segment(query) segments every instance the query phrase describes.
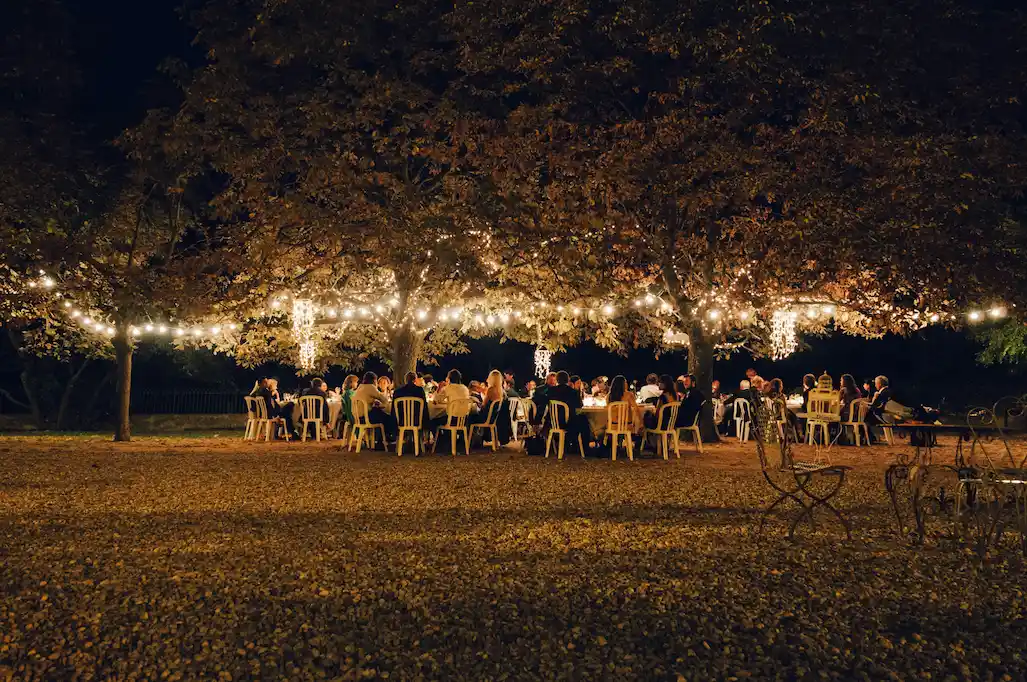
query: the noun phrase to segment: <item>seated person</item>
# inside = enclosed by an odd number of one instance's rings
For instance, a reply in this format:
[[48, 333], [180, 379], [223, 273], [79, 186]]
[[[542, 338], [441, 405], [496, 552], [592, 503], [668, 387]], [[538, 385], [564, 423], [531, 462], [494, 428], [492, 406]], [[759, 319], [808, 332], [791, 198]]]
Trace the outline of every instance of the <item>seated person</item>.
[[647, 429], [657, 429], [662, 430], [670, 428], [673, 424], [658, 424], [659, 413], [661, 408], [669, 403], [678, 402], [676, 383], [674, 379], [669, 375], [664, 374], [658, 378], [659, 386], [661, 391], [656, 401], [656, 412], [646, 414], [644, 418], [645, 425]]
[[506, 396], [503, 386], [504, 382], [502, 375], [496, 370], [492, 370], [489, 375], [485, 384], [478, 384], [477, 388], [480, 392], [480, 397], [482, 402], [478, 413], [468, 419], [468, 423], [472, 424], [477, 423], [484, 423], [488, 416], [488, 412], [493, 403], [497, 403], [496, 413], [492, 417], [498, 418], [500, 408]]
[[679, 407], [677, 425], [679, 427], [691, 427], [700, 411], [703, 403], [706, 399], [698, 387], [698, 382], [696, 376], [689, 373], [684, 380], [684, 396], [681, 401], [681, 406]]
[[843, 420], [848, 420], [850, 415], [850, 408], [853, 402], [861, 398], [862, 394], [856, 386], [855, 378], [850, 374], [843, 374], [840, 381], [839, 397], [840, 401], [841, 413]]
[[472, 408], [471, 413], [476, 414], [481, 410], [484, 400], [483, 392], [484, 394], [482, 383], [476, 380], [472, 380], [468, 386], [469, 396], [472, 402]]
[[[440, 387], [438, 391], [435, 395], [434, 404], [437, 405], [446, 406], [450, 401], [459, 400], [471, 400], [470, 392], [467, 386], [462, 383], [462, 375], [458, 370], [454, 369], [449, 372], [446, 379]], [[444, 414], [433, 420], [433, 426], [441, 425], [446, 423], [448, 416]]]
[[[401, 398], [416, 398], [420, 402], [419, 406], [420, 418], [419, 422], [422, 430], [427, 430], [429, 426], [429, 420], [427, 404], [424, 388], [418, 385], [419, 377], [413, 372], [408, 372], [405, 377], [405, 383], [394, 391], [393, 395], [391, 415], [397, 421], [397, 429], [399, 422], [399, 417], [396, 406], [396, 401]], [[411, 415], [408, 419], [416, 418]]]
[[322, 398], [322, 422], [326, 425], [330, 423], [330, 412], [328, 402], [328, 394], [326, 391], [326, 386], [323, 380], [319, 378], [315, 378], [311, 380], [311, 386], [301, 392], [301, 397], [306, 396], [316, 396]]
[[377, 384], [378, 379], [373, 372], [366, 372], [363, 377], [361, 383], [354, 392], [350, 403], [361, 400], [367, 403], [369, 422], [373, 424], [382, 424], [385, 429], [386, 437], [395, 437], [395, 422], [390, 415], [391, 409], [391, 404], [387, 396], [382, 393]]
[[876, 377], [874, 381], [874, 385], [876, 390], [872, 398], [866, 420], [868, 424], [878, 425], [886, 423], [885, 414], [885, 409], [888, 403], [892, 398], [892, 391], [890, 387], [890, 382], [886, 376], [881, 375]]
[[803, 387], [802, 392], [803, 401], [802, 408], [802, 412], [808, 412], [809, 393], [815, 389], [817, 384], [816, 377], [812, 374], [806, 374], [803, 378], [802, 383]]
[[640, 401], [644, 403], [653, 403], [657, 401], [661, 393], [660, 383], [659, 385], [660, 378], [655, 374], [649, 374], [646, 378], [646, 384], [640, 388], [637, 394]]
[[721, 389], [721, 385], [719, 380], [713, 380], [711, 388], [711, 399], [722, 399]]
[[249, 396], [264, 400], [268, 417], [272, 419], [280, 419], [284, 421], [286, 430], [292, 438], [297, 438], [298, 434], [295, 429], [293, 421], [293, 402], [281, 403], [277, 379], [262, 377]]
[[532, 395], [532, 399], [535, 404], [535, 424], [540, 424], [544, 418], [548, 392], [557, 386], [557, 373], [550, 372], [546, 378], [545, 384], [535, 389]]
[[512, 369], [506, 369], [503, 374], [504, 383], [507, 397], [512, 398], [521, 397], [516, 387], [514, 373]]
[[[546, 393], [546, 408], [550, 401], [557, 401], [567, 404], [569, 408], [569, 419], [565, 422], [561, 421], [557, 422], [560, 427], [567, 431], [567, 448], [572, 444], [576, 444], [579, 434], [583, 443], [587, 448], [592, 442], [592, 436], [589, 422], [585, 414], [579, 414], [578, 410], [582, 407], [582, 399], [580, 391], [570, 386], [570, 377], [566, 371], [556, 373], [556, 385], [549, 388]], [[545, 426], [549, 426], [551, 419], [547, 416]], [[561, 419], [566, 415], [560, 414]]]
[[635, 394], [628, 390], [627, 382], [624, 376], [619, 375], [614, 377], [610, 384], [607, 405], [616, 402], [627, 402], [629, 407], [629, 430], [636, 434], [641, 431], [643, 425], [642, 412], [641, 408], [638, 404]]

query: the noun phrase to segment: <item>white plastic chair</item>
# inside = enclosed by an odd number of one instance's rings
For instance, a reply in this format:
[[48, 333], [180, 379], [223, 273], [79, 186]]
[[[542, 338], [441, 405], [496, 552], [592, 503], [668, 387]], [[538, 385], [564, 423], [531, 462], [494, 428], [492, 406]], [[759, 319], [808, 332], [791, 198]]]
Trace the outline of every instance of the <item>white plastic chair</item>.
[[315, 438], [317, 442], [321, 442], [322, 436], [327, 440], [327, 433], [324, 421], [324, 415], [325, 403], [324, 399], [319, 396], [313, 395], [299, 397], [299, 401], [301, 418], [302, 443], [307, 441], [308, 426], [314, 425]]
[[818, 441], [817, 434], [822, 435], [822, 443], [829, 448], [833, 444], [829, 434], [829, 424], [840, 424], [841, 420], [840, 396], [836, 390], [822, 390], [818, 388], [809, 392], [807, 415], [807, 445], [816, 445]]
[[423, 430], [423, 414], [424, 400], [414, 397], [403, 397], [394, 400], [398, 428], [397, 449], [397, 455], [402, 457], [402, 451], [406, 433], [413, 435], [414, 451], [415, 456], [419, 456], [420, 452], [423, 448], [421, 441]]
[[736, 436], [740, 442], [747, 442], [749, 439], [752, 414], [751, 410], [751, 406], [748, 400], [744, 398], [736, 398], [733, 404], [733, 417], [736, 427]]
[[523, 426], [529, 433], [531, 428], [531, 418], [535, 409], [535, 403], [529, 398], [510, 398], [511, 427], [514, 441], [519, 440], [520, 436], [520, 428]]
[[473, 436], [476, 430], [482, 431], [483, 444], [484, 446], [484, 435], [487, 431], [490, 436], [490, 443], [492, 451], [496, 453], [498, 446], [498, 430], [495, 422], [498, 418], [498, 411], [501, 405], [501, 401], [493, 401], [489, 405], [484, 423], [475, 423], [470, 426], [470, 435]]
[[384, 425], [371, 423], [369, 419], [369, 407], [366, 401], [354, 399], [351, 403], [354, 422], [351, 433], [350, 442], [350, 450], [355, 445], [356, 453], [360, 452], [362, 444], [366, 437], [369, 447], [375, 448], [375, 436], [379, 431], [384, 444], [385, 438], [385, 432]]
[[[669, 460], [669, 449], [672, 444], [676, 456], [680, 459], [678, 431], [676, 427], [677, 414], [680, 406], [680, 402], [670, 402], [659, 407], [657, 414], [656, 429], [646, 429], [643, 433], [643, 443], [649, 434], [658, 436], [657, 447], [657, 456], [662, 451], [664, 460]], [[666, 428], [661, 428], [661, 424], [667, 424]]]
[[679, 432], [684, 431], [692, 434], [699, 454], [703, 454], [703, 446], [700, 428], [699, 425], [703, 409], [705, 405], [709, 401], [703, 401], [700, 406], [699, 410], [696, 414], [692, 424], [689, 426], [677, 428]]
[[[472, 402], [470, 399], [457, 399], [446, 402], [447, 422], [438, 429], [450, 432], [451, 454], [455, 457], [457, 453], [457, 435], [463, 435], [465, 446], [465, 454], [469, 456], [469, 435], [466, 423], [466, 419], [470, 411]], [[433, 444], [433, 455], [437, 448], [439, 437], [436, 438]]]
[[633, 462], [633, 432], [631, 428], [631, 411], [633, 406], [623, 400], [607, 404], [607, 420], [606, 439], [612, 438], [611, 445], [611, 451], [612, 461], [616, 461], [616, 456], [620, 438], [623, 437], [629, 460]]
[[865, 421], [869, 408], [869, 402], [864, 399], [856, 399], [851, 402], [849, 406], [849, 417], [847, 421], [841, 422], [842, 428], [848, 427], [852, 430], [855, 444], [858, 447], [862, 445], [863, 436], [868, 445], [870, 440], [869, 428]]
[[255, 399], [249, 396], [245, 396], [244, 399], [247, 411], [247, 419], [244, 434], [244, 440], [255, 440], [257, 434], [259, 422], [257, 416], [256, 408], [253, 403]]
[[[546, 447], [545, 458], [549, 457], [552, 442], [555, 434], [557, 443], [557, 459], [562, 461], [565, 451], [565, 444], [567, 433], [566, 429], [560, 427], [560, 423], [569, 424], [571, 414], [569, 404], [559, 401], [549, 400], [547, 409], [550, 426]], [[580, 434], [577, 439], [582, 458], [586, 455]]]
[[257, 396], [252, 399], [252, 404], [256, 409], [256, 416], [255, 439], [259, 439], [262, 429], [264, 433], [264, 440], [268, 442], [274, 439], [276, 432], [276, 427], [281, 425], [286, 442], [291, 440], [290, 433], [285, 429], [284, 420], [280, 417], [270, 418], [267, 409], [266, 401], [261, 397]]

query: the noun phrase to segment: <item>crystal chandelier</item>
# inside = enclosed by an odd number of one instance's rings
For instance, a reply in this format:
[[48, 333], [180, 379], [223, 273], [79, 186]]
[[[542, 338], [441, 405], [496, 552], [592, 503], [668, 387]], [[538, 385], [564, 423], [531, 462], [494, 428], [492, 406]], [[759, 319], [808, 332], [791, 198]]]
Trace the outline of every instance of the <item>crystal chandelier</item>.
[[534, 355], [534, 359], [536, 376], [544, 379], [550, 372], [552, 357], [553, 353], [547, 349], [541, 346], [537, 346]]
[[771, 320], [771, 332], [770, 336], [771, 358], [777, 361], [793, 353], [797, 347], [796, 327], [797, 313], [791, 311], [779, 310], [773, 313]]
[[292, 328], [294, 336], [299, 346], [299, 364], [301, 369], [308, 370], [313, 368], [317, 353], [317, 344], [313, 337], [313, 330], [315, 318], [315, 308], [313, 302], [308, 299], [295, 299], [293, 303], [292, 318]]

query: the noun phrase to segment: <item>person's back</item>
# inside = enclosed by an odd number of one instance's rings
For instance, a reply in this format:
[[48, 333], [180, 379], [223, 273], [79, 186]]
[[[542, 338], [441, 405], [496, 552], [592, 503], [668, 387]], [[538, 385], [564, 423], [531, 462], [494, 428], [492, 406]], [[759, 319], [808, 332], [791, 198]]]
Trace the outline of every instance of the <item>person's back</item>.
[[355, 391], [351, 399], [351, 403], [357, 401], [365, 401], [369, 410], [373, 408], [376, 402], [380, 403], [383, 409], [388, 410], [389, 407], [387, 398], [381, 392], [375, 383], [361, 383]]
[[393, 414], [398, 420], [397, 401], [402, 398], [415, 398], [420, 402], [421, 420], [420, 422], [422, 426], [426, 426], [427, 420], [427, 404], [424, 389], [415, 382], [416, 378], [415, 374], [409, 373], [406, 378], [407, 380], [405, 384], [395, 389], [393, 393]]
[[446, 386], [442, 387], [436, 395], [435, 400], [436, 404], [447, 405], [451, 402], [457, 400], [471, 400], [470, 392], [467, 386], [462, 383], [462, 375], [456, 370], [452, 370], [447, 377], [448, 380]]
[[315, 396], [322, 399], [322, 419], [325, 423], [329, 423], [330, 419], [329, 415], [328, 396], [324, 383], [317, 379], [312, 381], [311, 386], [301, 392], [301, 397], [311, 396]]

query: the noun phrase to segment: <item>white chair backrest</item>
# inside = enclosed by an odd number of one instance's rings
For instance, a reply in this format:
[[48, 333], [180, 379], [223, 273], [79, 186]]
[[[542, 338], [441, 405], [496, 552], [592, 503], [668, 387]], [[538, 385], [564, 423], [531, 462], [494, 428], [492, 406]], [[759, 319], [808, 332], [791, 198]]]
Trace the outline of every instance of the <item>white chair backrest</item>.
[[809, 419], [816, 419], [821, 416], [834, 417], [840, 417], [841, 412], [840, 399], [838, 392], [832, 389], [828, 390], [822, 390], [818, 388], [809, 392], [807, 413]]
[[351, 408], [355, 425], [366, 426], [370, 424], [369, 419], [369, 410], [368, 403], [364, 400], [357, 399], [353, 398], [351, 402]]
[[570, 409], [568, 404], [560, 401], [550, 400], [548, 403], [548, 410], [551, 429], [560, 429], [568, 423], [570, 416]]
[[420, 428], [422, 425], [422, 409], [424, 401], [416, 397], [402, 397], [394, 400], [393, 402], [396, 412], [398, 426]]
[[630, 430], [631, 422], [631, 405], [627, 402], [621, 400], [616, 402], [608, 403], [607, 408], [607, 431], [625, 432]]
[[751, 420], [751, 409], [749, 401], [744, 398], [737, 398], [733, 404], [733, 419]]
[[849, 406], [849, 411], [848, 420], [853, 423], [860, 423], [864, 422], [869, 409], [869, 402], [865, 399], [856, 399], [851, 402]]
[[494, 424], [498, 416], [499, 409], [501, 405], [502, 401], [496, 400], [498, 401], [492, 401], [488, 406], [485, 423], [490, 424]]
[[323, 421], [324, 417], [324, 412], [325, 400], [319, 396], [311, 395], [306, 396], [302, 396], [299, 400], [301, 411], [301, 419], [311, 421]]
[[696, 413], [694, 417], [693, 422], [690, 426], [694, 428], [698, 426], [703, 410], [705, 406], [709, 401], [705, 399], [700, 405], [699, 409]]
[[256, 396], [251, 398], [255, 410], [256, 418], [260, 420], [265, 420], [269, 419], [266, 400], [260, 396]]
[[244, 396], [244, 401], [247, 412], [251, 418], [256, 418], [255, 409], [256, 409], [253, 404], [254, 399], [250, 396]]
[[677, 415], [680, 406], [680, 402], [670, 402], [659, 407], [656, 425], [659, 430], [673, 429], [676, 427]]
[[471, 399], [456, 399], [446, 402], [446, 411], [449, 425], [454, 425], [463, 424], [470, 411], [472, 403]]
[[514, 420], [521, 421], [530, 420], [535, 407], [534, 402], [529, 398], [513, 398], [511, 401], [511, 407]]

